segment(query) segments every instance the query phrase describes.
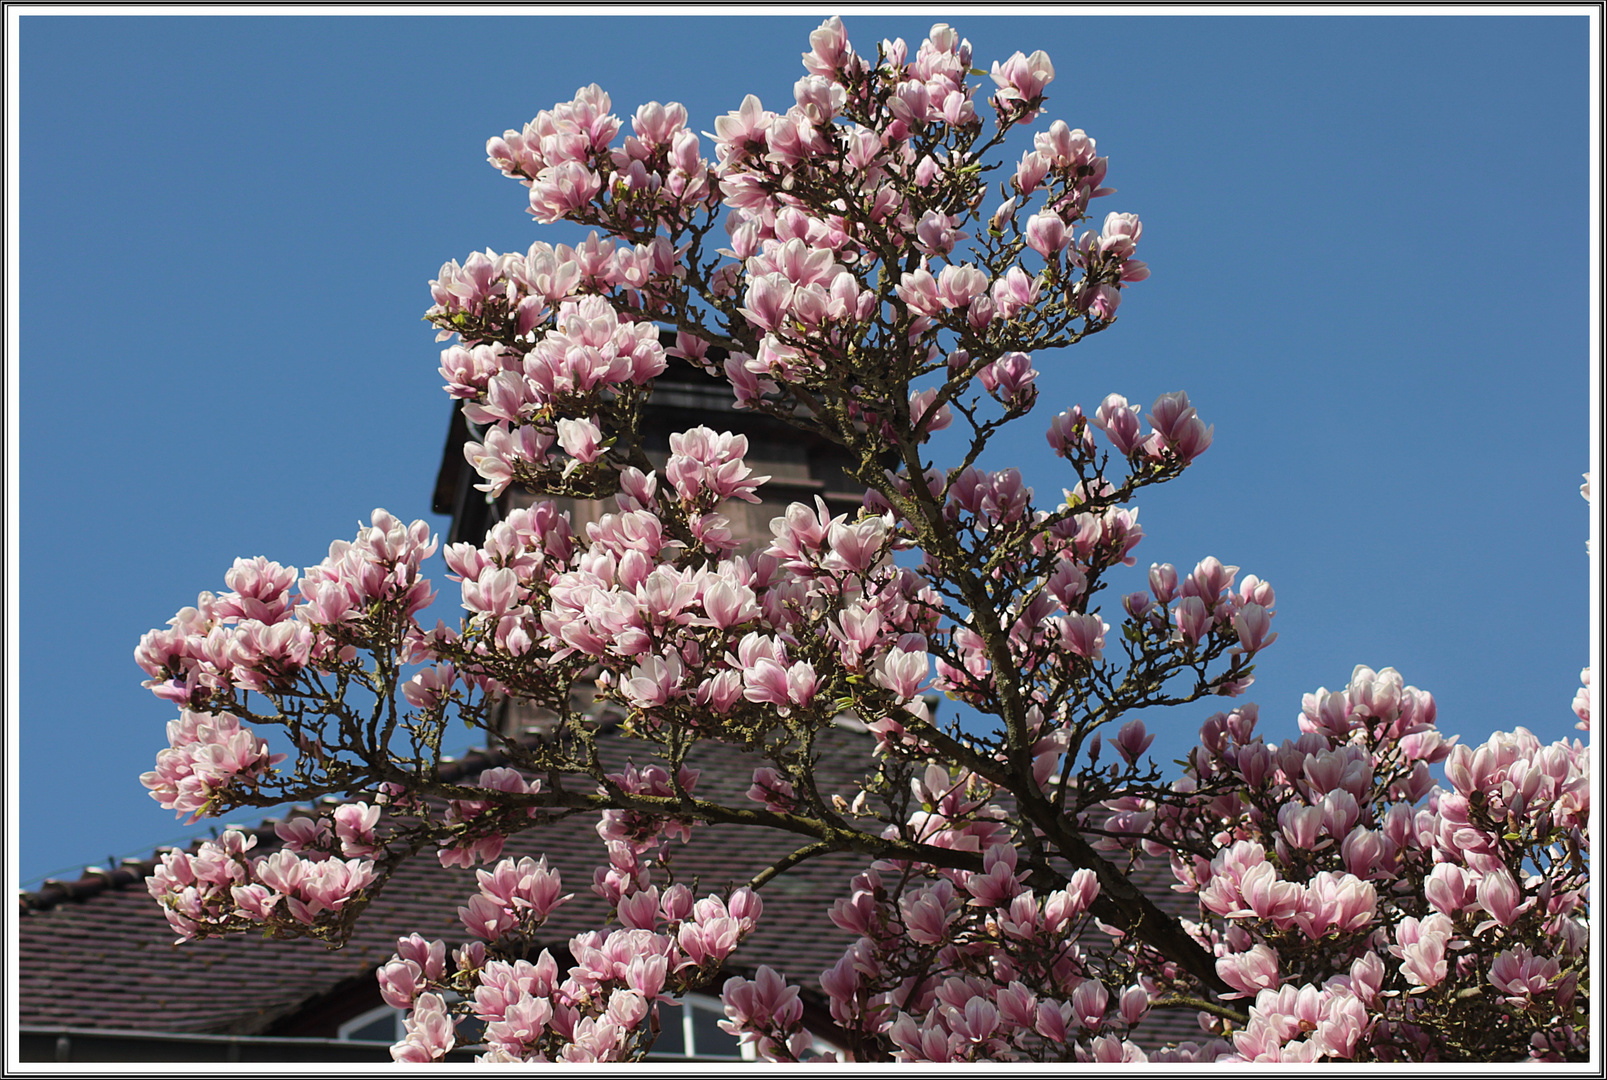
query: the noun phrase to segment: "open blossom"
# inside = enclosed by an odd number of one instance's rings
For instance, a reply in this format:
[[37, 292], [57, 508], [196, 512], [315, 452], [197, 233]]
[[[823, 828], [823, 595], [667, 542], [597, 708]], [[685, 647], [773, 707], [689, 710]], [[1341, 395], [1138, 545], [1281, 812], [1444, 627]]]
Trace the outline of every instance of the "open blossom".
[[1270, 612], [1260, 605], [1253, 603], [1242, 605], [1232, 619], [1232, 625], [1239, 638], [1240, 648], [1246, 653], [1254, 654], [1272, 643], [1279, 636], [1274, 632], [1270, 632]]
[[748, 798], [780, 812], [788, 812], [793, 808], [794, 790], [792, 783], [771, 767], [759, 767], [753, 771], [753, 781], [747, 793]]
[[1158, 446], [1177, 454], [1186, 462], [1191, 461], [1210, 447], [1214, 428], [1208, 428], [1201, 422], [1184, 391], [1161, 395], [1153, 405], [1149, 419], [1154, 428], [1154, 437], [1158, 442]]
[[993, 80], [999, 88], [996, 94], [998, 100], [1029, 105], [1036, 102], [1042, 95], [1044, 89], [1055, 76], [1054, 67], [1046, 53], [1038, 49], [1028, 57], [1017, 51], [1003, 63], [995, 62], [990, 73]]
[[1536, 957], [1525, 945], [1498, 953], [1489, 971], [1489, 977], [1492, 984], [1508, 996], [1508, 1000], [1521, 1006], [1531, 999], [1550, 990], [1560, 974], [1560, 966], [1555, 958]]
[[551, 224], [586, 206], [602, 187], [602, 178], [579, 161], [568, 161], [540, 170], [530, 192], [530, 213], [542, 224]]
[[584, 464], [596, 461], [600, 455], [602, 434], [596, 423], [587, 419], [562, 419], [557, 422], [557, 440], [562, 449], [576, 461]]
[[1279, 981], [1277, 954], [1265, 943], [1258, 943], [1246, 952], [1224, 956], [1217, 961], [1217, 973], [1236, 990], [1244, 994], [1253, 994], [1278, 985]]
[[420, 994], [413, 1004], [412, 1012], [405, 1018], [406, 1037], [391, 1048], [392, 1057], [399, 1062], [419, 1063], [440, 1060], [455, 1044], [454, 1025], [443, 998], [435, 993]]
[[1073, 614], [1065, 617], [1063, 624], [1063, 632], [1066, 645], [1074, 654], [1098, 663], [1102, 658], [1106, 632], [1111, 628], [1095, 614]]
[[1147, 732], [1144, 722], [1140, 719], [1135, 719], [1125, 723], [1120, 730], [1113, 744], [1128, 763], [1136, 762], [1154, 741], [1154, 735]]
[[1090, 456], [1094, 453], [1093, 439], [1087, 419], [1078, 405], [1062, 412], [1053, 419], [1046, 436], [1051, 446], [1059, 457]]
[[685, 673], [678, 653], [671, 651], [664, 656], [650, 655], [629, 670], [629, 678], [625, 681], [626, 692], [634, 704], [645, 709], [661, 706], [670, 700], [681, 695], [680, 684]]
[[906, 652], [903, 648], [893, 647], [877, 665], [876, 680], [903, 699], [914, 699], [927, 676], [929, 660], [926, 652]]
[[375, 828], [380, 818], [382, 808], [359, 802], [338, 806], [334, 813], [334, 831], [343, 853], [348, 856], [366, 856], [375, 854], [381, 849], [376, 839]]
[[802, 1019], [803, 1010], [798, 988], [786, 985], [783, 977], [766, 965], [760, 965], [753, 981], [736, 977], [728, 980], [721, 995], [726, 1005], [728, 1020], [720, 1022], [723, 1028], [736, 1035], [749, 1028], [765, 1029], [773, 1025], [782, 1028], [792, 1027]]
[[956, 219], [951, 215], [929, 210], [917, 226], [916, 234], [923, 253], [932, 256], [946, 255], [953, 250], [958, 241], [966, 237], [956, 229]]
[[297, 578], [296, 567], [286, 567], [260, 556], [252, 560], [236, 559], [233, 568], [225, 574], [225, 582], [232, 591], [218, 597], [212, 611], [214, 618], [225, 619], [230, 617], [270, 624], [276, 622], [290, 614], [293, 604], [290, 591]]
[[1477, 902], [1490, 916], [1493, 921], [1503, 926], [1510, 926], [1520, 912], [1529, 905], [1521, 902], [1522, 895], [1510, 872], [1503, 866], [1482, 875], [1476, 889]]
[[1409, 917], [1402, 921], [1397, 930], [1397, 944], [1393, 949], [1401, 959], [1401, 973], [1411, 982], [1426, 989], [1432, 988], [1444, 980], [1449, 972], [1446, 956], [1451, 930], [1449, 922], [1444, 916], [1436, 914], [1419, 922]]
[[1100, 242], [1100, 249], [1102, 253], [1120, 258], [1125, 258], [1131, 255], [1142, 232], [1142, 225], [1137, 215], [1113, 212], [1107, 215], [1101, 231]]
[[1038, 281], [1024, 272], [1018, 265], [1010, 268], [1004, 276], [995, 280], [991, 292], [991, 297], [1000, 317], [1008, 319], [1037, 302], [1039, 294]]
[[1202, 640], [1209, 631], [1212, 624], [1212, 617], [1204, 601], [1196, 596], [1186, 596], [1174, 607], [1173, 620], [1182, 641], [1191, 645]]
[[535, 403], [546, 403], [589, 394], [601, 387], [626, 384], [641, 385], [665, 370], [665, 351], [651, 322], [624, 322], [602, 298], [589, 296], [562, 303], [551, 327], [524, 358], [520, 370], [524, 380], [524, 393]]
[[[938, 395], [938, 390], [934, 388], [922, 391], [913, 391], [910, 396], [910, 418], [911, 426], [920, 429], [924, 423], [924, 433], [929, 434], [948, 428], [952, 422], [953, 415], [949, 405], [945, 403], [932, 412], [932, 406]], [[931, 417], [926, 416], [931, 411]]]
[[769, 480], [769, 476], [755, 476], [743, 460], [748, 450], [748, 438], [728, 432], [718, 433], [702, 426], [670, 436], [671, 456], [665, 468], [665, 477], [688, 504], [696, 503], [705, 492], [716, 500], [735, 498], [758, 503], [757, 488]]
[[978, 375], [985, 389], [1008, 405], [1017, 406], [1028, 406], [1036, 397], [1036, 390], [1032, 384], [1038, 373], [1031, 365], [1031, 357], [1024, 353], [1011, 352], [1003, 355], [996, 361], [981, 369]]

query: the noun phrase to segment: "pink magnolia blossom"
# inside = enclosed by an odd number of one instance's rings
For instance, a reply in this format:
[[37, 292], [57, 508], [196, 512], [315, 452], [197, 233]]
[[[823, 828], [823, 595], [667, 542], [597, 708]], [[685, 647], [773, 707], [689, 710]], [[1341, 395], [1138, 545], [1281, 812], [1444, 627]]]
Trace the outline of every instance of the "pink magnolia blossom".
[[1232, 625], [1238, 636], [1240, 649], [1247, 654], [1253, 654], [1270, 645], [1279, 635], [1275, 632], [1269, 632], [1271, 613], [1259, 604], [1251, 603], [1242, 605], [1232, 618]]
[[1037, 281], [1028, 275], [1019, 267], [1011, 267], [1004, 276], [995, 280], [991, 292], [991, 298], [1000, 317], [1007, 319], [1013, 318], [1019, 312], [1034, 305], [1038, 301], [1039, 287]]
[[1556, 959], [1536, 957], [1525, 945], [1498, 953], [1489, 971], [1490, 983], [1507, 995], [1508, 1001], [1521, 1008], [1534, 998], [1551, 990], [1560, 973], [1560, 965]]
[[1253, 994], [1278, 985], [1279, 979], [1276, 953], [1265, 944], [1258, 944], [1246, 952], [1224, 956], [1217, 961], [1217, 973], [1238, 991], [1247, 994]]
[[1478, 905], [1489, 914], [1493, 922], [1510, 927], [1521, 911], [1531, 906], [1522, 900], [1522, 894], [1509, 871], [1502, 866], [1482, 875], [1476, 888], [1476, 897]]
[[1071, 614], [1064, 618], [1064, 638], [1067, 648], [1076, 655], [1097, 663], [1102, 660], [1106, 632], [1111, 628], [1100, 617], [1090, 614]]
[[1129, 764], [1136, 762], [1154, 741], [1154, 735], [1147, 732], [1144, 722], [1140, 718], [1125, 722], [1112, 744]]
[[804, 66], [814, 75], [829, 77], [853, 58], [854, 54], [841, 21], [838, 17], [833, 16], [810, 34], [811, 51], [804, 54]]
[[1024, 233], [1029, 247], [1047, 259], [1057, 256], [1072, 240], [1063, 220], [1050, 209], [1030, 216]]
[[1079, 984], [1073, 992], [1071, 1002], [1073, 1010], [1080, 1024], [1086, 1029], [1097, 1031], [1103, 1026], [1108, 1000], [1108, 992], [1101, 982], [1091, 979]]
[[562, 449], [576, 461], [586, 465], [599, 459], [601, 451], [602, 432], [594, 421], [587, 419], [562, 419], [557, 422], [557, 440]]
[[1142, 226], [1137, 215], [1113, 212], [1107, 215], [1101, 231], [1100, 242], [1100, 250], [1104, 254], [1124, 259], [1131, 255], [1137, 241], [1142, 233]]
[[929, 660], [927, 654], [921, 651], [908, 651], [894, 646], [877, 665], [876, 679], [899, 697], [908, 700], [916, 697], [927, 676]]
[[1106, 397], [1089, 422], [1101, 430], [1123, 456], [1131, 456], [1140, 444], [1140, 429], [1137, 415], [1139, 406], [1130, 406], [1125, 398], [1117, 394], [1112, 394]]
[[929, 256], [946, 256], [965, 235], [956, 229], [956, 220], [954, 216], [929, 209], [917, 226], [916, 233], [922, 252]]
[[538, 222], [549, 224], [560, 220], [587, 205], [602, 187], [601, 177], [578, 161], [568, 161], [540, 170], [531, 188], [530, 201], [530, 212]]
[[338, 806], [334, 812], [335, 834], [340, 842], [342, 853], [348, 856], [364, 856], [376, 854], [380, 850], [374, 831], [381, 814], [381, 807], [358, 802]]
[[1185, 392], [1179, 391], [1158, 397], [1148, 418], [1163, 446], [1187, 462], [1194, 460], [1210, 446], [1214, 428], [1208, 428], [1200, 421]]
[[162, 807], [198, 817], [214, 797], [237, 782], [249, 783], [265, 777], [271, 766], [286, 758], [284, 754], [270, 754], [267, 742], [241, 726], [233, 716], [184, 712], [167, 726], [170, 748], [158, 753], [156, 769], [141, 776], [141, 782]]
[[455, 1044], [454, 1026], [443, 998], [435, 993], [420, 994], [414, 1002], [412, 1011], [405, 1019], [407, 1036], [391, 1048], [392, 1057], [399, 1062], [419, 1063], [440, 1060]]
[[990, 74], [999, 89], [996, 94], [997, 100], [1031, 108], [1041, 98], [1044, 88], [1055, 76], [1054, 68], [1046, 53], [1037, 49], [1029, 57], [1017, 52], [1002, 63], [994, 62]]

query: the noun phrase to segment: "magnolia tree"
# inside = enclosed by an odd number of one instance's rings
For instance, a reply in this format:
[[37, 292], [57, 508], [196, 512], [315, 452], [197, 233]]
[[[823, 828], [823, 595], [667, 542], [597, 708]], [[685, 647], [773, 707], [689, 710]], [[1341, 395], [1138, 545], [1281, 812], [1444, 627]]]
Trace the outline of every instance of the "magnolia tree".
[[[1157, 1009], [1198, 1014], [1202, 1033], [1150, 1061], [1574, 1059], [1587, 1055], [1587, 750], [1516, 729], [1470, 747], [1436, 730], [1434, 700], [1389, 669], [1356, 668], [1346, 687], [1306, 695], [1297, 733], [1265, 742], [1253, 703], [1208, 718], [1180, 776], [1160, 775], [1139, 710], [1242, 694], [1272, 633], [1273, 587], [1209, 556], [1188, 570], [1152, 565], [1148, 591], [1102, 598], [1112, 568], [1136, 563], [1138, 492], [1179, 477], [1213, 440], [1183, 391], [1160, 396], [1147, 413], [1118, 394], [1050, 415], [1037, 408], [1036, 365], [1114, 323], [1124, 290], [1145, 280], [1137, 215], [1093, 210], [1110, 189], [1093, 137], [1040, 115], [1055, 69], [1042, 51], [976, 68], [969, 43], [942, 24], [912, 51], [901, 39], [858, 52], [834, 18], [813, 33], [789, 107], [776, 113], [750, 95], [702, 141], [679, 104], [647, 103], [624, 125], [596, 85], [488, 144], [490, 164], [527, 187], [535, 220], [591, 226], [589, 240], [449, 262], [431, 285], [447, 389], [478, 433], [465, 451], [491, 497], [517, 485], [542, 495], [612, 501], [582, 537], [550, 501], [508, 512], [483, 541], [444, 551], [467, 613], [457, 628], [415, 621], [435, 595], [419, 569], [438, 541], [384, 512], [310, 570], [246, 559], [136, 650], [152, 691], [183, 709], [145, 783], [162, 806], [200, 816], [340, 793], [341, 805], [279, 827], [283, 847], [264, 857], [237, 831], [164, 859], [148, 884], [181, 939], [249, 931], [341, 942], [401, 862], [422, 852], [452, 866], [484, 866], [461, 914], [469, 945], [405, 938], [379, 976], [386, 1002], [409, 1011], [398, 1060], [437, 1060], [454, 1046], [458, 1019], [480, 1019], [485, 1060], [631, 1060], [651, 1051], [663, 1002], [703, 987], [723, 992], [727, 1027], [766, 1059], [1142, 1061], [1134, 1035]], [[792, 503], [763, 548], [741, 555], [722, 504], [758, 498], [743, 436], [697, 428], [673, 436], [661, 469], [646, 454], [639, 421], [671, 354], [727, 381], [737, 403], [843, 446], [867, 495], [856, 515]], [[820, 979], [835, 1024], [824, 1046], [803, 1029], [799, 989], [767, 967], [748, 980], [723, 971], [762, 917], [762, 886], [804, 860], [847, 850], [867, 860], [824, 918], [859, 937]], [[545, 861], [499, 859], [506, 836], [581, 810], [600, 813], [596, 891], [618, 923], [572, 938], [569, 970], [527, 947], [570, 888]], [[742, 887], [699, 897], [665, 877], [665, 848], [711, 822], [793, 835], [797, 850]], [[1002, 433], [1027, 425], [1063, 457], [1068, 489], [1045, 502], [1014, 471], [981, 467]], [[745, 801], [700, 794], [687, 760], [701, 740], [735, 742], [761, 755]], [[822, 732], [846, 715], [868, 728], [863, 778], [851, 792], [822, 790], [814, 771]], [[459, 721], [479, 729], [510, 765], [454, 781], [440, 769], [442, 732]], [[580, 687], [620, 710], [643, 767], [610, 772]], [[557, 729], [539, 741], [504, 739], [492, 713], [505, 698], [553, 711]], [[1168, 864], [1191, 917], [1171, 916], [1128, 879], [1148, 859]], [[962, 453], [938, 462], [928, 438], [954, 425]], [[1020, 161], [999, 160], [1008, 135], [1036, 124]], [[926, 700], [936, 690], [969, 707], [939, 718]], [[293, 754], [273, 754], [259, 730], [278, 727]]]

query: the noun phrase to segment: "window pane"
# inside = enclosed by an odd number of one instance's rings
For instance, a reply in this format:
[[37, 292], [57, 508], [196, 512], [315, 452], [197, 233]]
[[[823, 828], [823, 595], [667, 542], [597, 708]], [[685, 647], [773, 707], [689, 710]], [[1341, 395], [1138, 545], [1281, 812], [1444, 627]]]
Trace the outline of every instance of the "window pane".
[[678, 1005], [671, 1005], [661, 1002], [658, 1005], [661, 1030], [649, 1053], [655, 1058], [661, 1056], [684, 1057], [686, 1053], [683, 1025], [683, 1009]]
[[377, 1017], [361, 1027], [347, 1032], [342, 1038], [349, 1041], [370, 1041], [390, 1043], [397, 1041], [396, 1028], [396, 1013], [388, 1011], [385, 1015]]
[[704, 1008], [693, 1008], [694, 1052], [699, 1057], [741, 1058], [738, 1038], [719, 1028], [717, 1023], [725, 1018], [723, 1011], [717, 1012]]
[[486, 1022], [473, 1015], [469, 1015], [457, 1021], [455, 1039], [456, 1043], [460, 1045], [475, 1045], [483, 1043], [485, 1030], [487, 1026]]

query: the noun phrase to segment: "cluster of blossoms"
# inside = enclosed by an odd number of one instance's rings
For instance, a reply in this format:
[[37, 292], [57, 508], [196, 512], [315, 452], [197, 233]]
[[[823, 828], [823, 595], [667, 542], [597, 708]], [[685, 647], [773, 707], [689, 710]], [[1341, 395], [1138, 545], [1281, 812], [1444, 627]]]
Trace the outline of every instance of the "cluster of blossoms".
[[[1123, 288], [1149, 275], [1133, 254], [1143, 228], [1134, 214], [1109, 213], [1100, 231], [1074, 234], [1109, 165], [1085, 133], [1057, 122], [1041, 133], [988, 222], [989, 240], [966, 262], [956, 250], [986, 193], [975, 164], [1015, 126], [1035, 117], [1054, 68], [1040, 52], [992, 66], [997, 133], [982, 146], [969, 42], [940, 24], [910, 59], [904, 42], [883, 42], [876, 64], [858, 55], [835, 19], [816, 32], [788, 111], [766, 110], [754, 95], [714, 124], [714, 160], [705, 158], [682, 105], [651, 103], [638, 110], [624, 139], [607, 94], [595, 86], [487, 145], [490, 163], [530, 188], [531, 212], [542, 222], [570, 220], [636, 239], [655, 229], [652, 241], [615, 243], [594, 233], [579, 246], [535, 244], [526, 255], [483, 252], [442, 266], [429, 315], [443, 338], [462, 338], [443, 353], [441, 371], [470, 421], [486, 427], [464, 450], [494, 496], [516, 481], [544, 487], [608, 455], [627, 456], [604, 435], [610, 421], [626, 427], [639, 387], [664, 369], [653, 318], [688, 323], [682, 354], [731, 378], [739, 405], [761, 408], [780, 380], [811, 384], [843, 374], [835, 356], [859, 335], [898, 336], [916, 356], [937, 347], [940, 332], [960, 333], [962, 382], [980, 378], [990, 394], [1025, 353], [985, 359], [1013, 334], [1011, 324], [1031, 313], [1060, 345], [1111, 323]], [[896, 265], [910, 235], [918, 238], [920, 265], [898, 270], [896, 287], [879, 292], [879, 267]], [[722, 211], [729, 246], [707, 251], [708, 235]], [[1036, 198], [1044, 203], [1022, 229], [1015, 219]], [[711, 341], [728, 350], [722, 365], [707, 357]], [[690, 305], [691, 292], [701, 293], [709, 311]], [[1021, 260], [1029, 254], [1043, 263], [1035, 274]], [[555, 444], [565, 453], [562, 465], [548, 460]]]
[[[579, 668], [602, 665], [604, 691], [650, 724], [707, 725], [710, 718], [757, 719], [813, 707], [828, 665], [846, 676], [869, 675], [910, 708], [924, 709], [917, 696], [929, 665], [924, 632], [932, 628], [936, 599], [915, 574], [892, 563], [897, 536], [888, 514], [863, 513], [857, 521], [797, 504], [773, 523], [774, 540], [751, 558], [735, 554], [725, 515], [704, 508], [721, 499], [747, 496], [758, 482], [740, 458], [746, 440], [697, 428], [675, 438], [666, 472], [675, 496], [660, 500], [658, 474], [623, 470], [615, 510], [588, 525], [589, 547], [576, 545], [549, 503], [513, 512], [493, 529], [483, 546], [451, 545], [445, 559], [461, 582], [471, 630], [488, 648], [456, 659], [454, 670], [477, 674], [499, 689], [525, 690], [497, 654], [538, 655]], [[703, 561], [680, 567], [669, 561], [688, 546], [670, 537], [682, 525]]]
[[169, 629], [148, 631], [135, 651], [136, 662], [151, 677], [143, 684], [159, 697], [195, 708], [232, 705], [243, 691], [275, 696], [291, 691], [300, 675], [312, 664], [325, 671], [351, 659], [379, 628], [410, 617], [433, 602], [434, 594], [419, 567], [438, 547], [423, 520], [406, 526], [382, 509], [374, 510], [371, 526], [362, 528], [353, 542], [334, 541], [326, 559], [297, 578], [298, 570], [263, 558], [238, 559], [224, 578], [231, 591], [219, 596], [206, 591], [169, 621]]
[[996, 820], [975, 815], [987, 804], [964, 796], [965, 781], [950, 783], [940, 767], [932, 766], [914, 784], [938, 809], [918, 812], [913, 824], [933, 839], [967, 851], [986, 841], [982, 871], [938, 870], [882, 861], [853, 880], [849, 897], [834, 905], [829, 916], [839, 928], [861, 935], [836, 966], [821, 975], [833, 1017], [859, 1055], [880, 1042], [902, 1061], [1050, 1060], [1143, 1061], [1144, 1053], [1124, 1037], [1149, 1011], [1150, 993], [1142, 984], [1121, 985], [1130, 975], [1115, 955], [1094, 956], [1083, 939], [1099, 884], [1092, 871], [1079, 869], [1065, 886], [1040, 895], [1027, 884], [1008, 830]]
[[[443, 867], [470, 867], [496, 858], [503, 849], [505, 837], [495, 826], [481, 827], [475, 824], [493, 805], [489, 798], [452, 799], [449, 803], [444, 822], [456, 832], [452, 839], [438, 847], [438, 860]], [[540, 779], [528, 780], [515, 770], [506, 767], [483, 770], [477, 784], [485, 793], [500, 792], [516, 795], [535, 795], [541, 791]], [[536, 816], [536, 808], [532, 806], [525, 814], [526, 818]]]
[[[714, 123], [712, 159], [679, 104], [644, 104], [625, 125], [596, 85], [487, 144], [491, 165], [527, 186], [532, 216], [594, 229], [587, 241], [449, 261], [431, 284], [443, 379], [472, 431], [463, 451], [493, 500], [514, 488], [594, 503], [584, 529], [552, 502], [499, 510], [482, 543], [453, 543], [442, 553], [466, 614], [458, 629], [416, 621], [434, 595], [418, 571], [438, 541], [384, 512], [305, 574], [262, 558], [236, 561], [223, 596], [204, 594], [135, 650], [152, 692], [185, 708], [146, 783], [163, 807], [200, 815], [347, 790], [366, 799], [280, 825], [281, 850], [254, 858], [242, 833], [164, 859], [150, 886], [185, 939], [251, 929], [344, 942], [357, 915], [413, 850], [477, 872], [479, 891], [459, 910], [468, 945], [406, 937], [379, 976], [386, 1002], [409, 1012], [398, 1060], [436, 1061], [457, 1046], [459, 1020], [483, 1023], [483, 1061], [637, 1060], [653, 1047], [661, 1004], [724, 981], [725, 1027], [766, 1060], [813, 1056], [802, 990], [769, 968], [734, 976], [766, 882], [808, 857], [852, 849], [870, 860], [828, 917], [857, 940], [819, 980], [841, 1055], [857, 1060], [1299, 1061], [1581, 1057], [1586, 1009], [1587, 759], [1579, 743], [1543, 746], [1522, 728], [1469, 749], [1438, 733], [1430, 696], [1363, 667], [1343, 692], [1308, 695], [1295, 740], [1264, 743], [1252, 703], [1206, 720], [1184, 777], [1168, 784], [1143, 756], [1153, 741], [1138, 710], [1244, 693], [1273, 633], [1273, 587], [1218, 558], [1149, 567], [1148, 587], [1101, 606], [1108, 576], [1137, 564], [1139, 490], [1177, 478], [1211, 446], [1214, 434], [1183, 391], [1159, 395], [1147, 414], [1118, 393], [1054, 416], [1046, 440], [1075, 480], [1046, 502], [1011, 468], [986, 467], [996, 434], [1038, 407], [1038, 364], [1114, 322], [1126, 288], [1148, 278], [1135, 214], [1090, 215], [1109, 168], [1086, 132], [1052, 121], [992, 195], [988, 155], [1041, 112], [1055, 68], [1041, 51], [992, 64], [984, 98], [969, 42], [941, 23], [913, 51], [900, 39], [862, 56], [835, 18], [818, 28], [784, 113], [751, 96]], [[866, 496], [856, 511], [792, 502], [761, 537], [741, 536], [723, 508], [762, 497], [744, 435], [695, 426], [648, 450], [642, 412], [672, 361], [727, 380], [736, 406], [840, 444]], [[542, 938], [552, 911], [570, 898], [544, 859], [500, 859], [508, 836], [567, 812], [596, 812], [604, 856], [590, 883], [619, 925], [572, 936], [566, 975]], [[780, 829], [809, 843], [742, 886], [699, 899], [664, 870], [665, 847], [702, 823]], [[869, 731], [864, 776], [851, 791], [822, 791], [813, 770], [818, 736], [846, 717]], [[698, 740], [725, 740], [761, 754], [745, 797], [726, 804], [687, 763]], [[455, 720], [481, 732], [507, 762], [470, 780], [439, 768], [442, 733]], [[1198, 919], [1171, 916], [1127, 877], [1145, 859], [1166, 859]], [[1201, 1014], [1203, 1041], [1146, 1053], [1137, 1033], [1158, 1009]], [[509, 701], [557, 716], [543, 739], [508, 738], [498, 712]], [[605, 766], [597, 717], [607, 710], [649, 763]], [[931, 435], [955, 427], [969, 445], [954, 468], [930, 461]], [[942, 693], [989, 718], [981, 727], [934, 715]], [[278, 770], [263, 725], [281, 727], [297, 755]], [[1589, 729], [1589, 672], [1574, 708]]]
[[471, 1015], [484, 1024], [482, 1061], [625, 1061], [650, 1047], [659, 1030], [659, 1005], [708, 980], [755, 926], [763, 904], [750, 888], [699, 899], [684, 885], [635, 887], [612, 896], [620, 928], [575, 935], [567, 944], [574, 963], [564, 978], [550, 950], [542, 948], [534, 963], [526, 959], [533, 936], [555, 907], [565, 902], [559, 874], [540, 859], [503, 860], [490, 871], [477, 871], [480, 890], [458, 914], [476, 940], [452, 952], [453, 966], [447, 969], [445, 943], [412, 936], [399, 939], [397, 952], [378, 974], [385, 1003], [409, 1011], [406, 1037], [392, 1049], [398, 1061], [428, 1061], [442, 1058], [456, 1043], [454, 1015]]
[[[975, 780], [931, 766], [911, 784], [924, 809], [911, 815], [908, 826], [958, 848], [985, 851], [983, 873], [883, 862], [858, 877], [829, 914], [836, 926], [862, 936], [822, 979], [834, 1019], [857, 1051], [889, 1042], [900, 1060], [1260, 1061], [1441, 1060], [1468, 1055], [1566, 1060], [1587, 1051], [1585, 1024], [1588, 750], [1576, 741], [1544, 746], [1523, 728], [1470, 749], [1437, 731], [1432, 696], [1404, 684], [1396, 672], [1358, 668], [1346, 690], [1306, 695], [1299, 738], [1281, 746], [1259, 739], [1253, 704], [1206, 721], [1178, 802], [1109, 798], [1084, 815], [1085, 823], [1138, 856], [1170, 858], [1180, 891], [1198, 896], [1202, 917], [1189, 931], [1213, 946], [1218, 974], [1249, 1007], [1236, 1021], [1202, 1012], [1209, 1039], [1148, 1055], [1125, 1037], [1156, 1004], [1184, 1004], [1178, 971], [1100, 921], [1116, 947], [1100, 951], [1085, 931], [1099, 882], [1081, 869], [1063, 889], [1039, 898], [1016, 871], [1019, 855]], [[1132, 722], [1115, 742], [1130, 763], [1147, 743], [1141, 722]], [[762, 802], [792, 795], [774, 776], [757, 776], [750, 797]], [[1435, 786], [1428, 766], [1442, 763], [1449, 787]]]
[[[1170, 454], [1189, 462], [1209, 448], [1214, 429], [1206, 426], [1189, 403], [1186, 393], [1180, 391], [1163, 395], [1156, 400], [1148, 417], [1152, 429], [1147, 435], [1142, 433], [1138, 415], [1141, 407], [1129, 404], [1125, 397], [1115, 394], [1107, 396], [1088, 423], [1100, 430], [1123, 457], [1131, 459], [1140, 456], [1152, 461], [1164, 461]], [[1049, 438], [1058, 455], [1067, 456], [1072, 437], [1071, 430], [1052, 428]], [[1081, 415], [1062, 414], [1063, 424], [1074, 425]]]
[[[342, 858], [316, 847], [302, 854], [292, 842], [272, 854], [251, 858], [246, 853], [256, 846], [257, 838], [231, 828], [214, 841], [204, 842], [195, 853], [165, 852], [147, 886], [181, 941], [250, 929], [278, 936], [313, 936], [336, 942], [345, 939], [365, 889], [376, 880], [375, 861], [367, 858]], [[296, 834], [280, 826], [282, 839]]]
[[[1207, 720], [1188, 775], [1176, 788], [1196, 796], [1168, 807], [1149, 804], [1156, 824], [1129, 841], [1145, 855], [1170, 856], [1179, 889], [1198, 895], [1203, 919], [1195, 931], [1213, 943], [1219, 974], [1240, 995], [1253, 1000], [1248, 1022], [1230, 1032], [1236, 1055], [1258, 1061], [1450, 1059], [1461, 1055], [1562, 1057], [1581, 1050], [1580, 980], [1585, 972], [1589, 751], [1576, 741], [1543, 746], [1525, 729], [1496, 735], [1474, 748], [1439, 733], [1432, 696], [1405, 684], [1396, 671], [1358, 667], [1345, 690], [1306, 695], [1297, 739], [1270, 745], [1255, 733], [1257, 713], [1248, 707]], [[1436, 785], [1429, 766], [1443, 763], [1447, 786]]]
[[196, 820], [205, 815], [216, 794], [231, 787], [242, 789], [265, 777], [271, 766], [285, 759], [286, 754], [270, 755], [266, 741], [240, 726], [235, 716], [196, 713], [185, 710], [177, 720], [168, 722], [169, 749], [159, 752], [155, 770], [141, 775], [141, 781], [161, 806]]

